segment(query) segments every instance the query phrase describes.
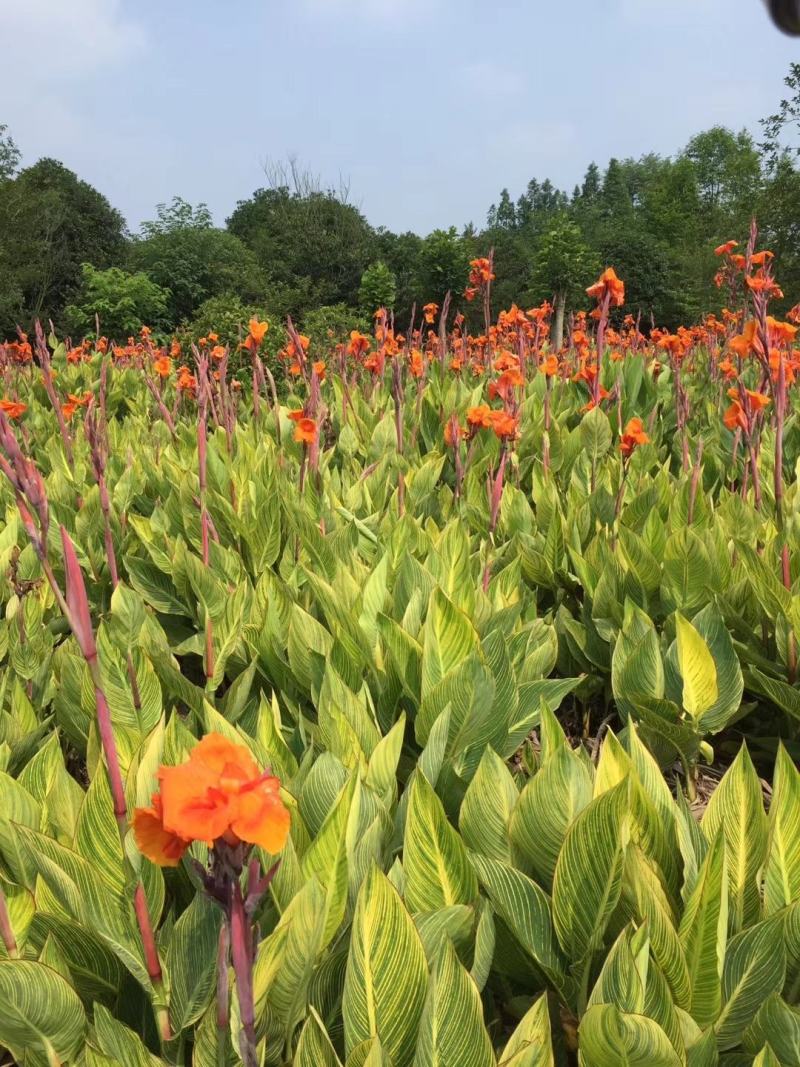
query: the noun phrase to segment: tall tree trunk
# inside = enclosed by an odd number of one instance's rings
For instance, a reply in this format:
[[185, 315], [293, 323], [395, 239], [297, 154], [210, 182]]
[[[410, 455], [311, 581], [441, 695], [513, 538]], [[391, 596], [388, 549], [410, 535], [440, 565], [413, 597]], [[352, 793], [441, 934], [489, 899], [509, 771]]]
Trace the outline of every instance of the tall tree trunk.
[[555, 296], [555, 303], [550, 335], [550, 343], [552, 351], [557, 351], [562, 347], [564, 332], [564, 324], [566, 301], [566, 293], [562, 292], [558, 292]]

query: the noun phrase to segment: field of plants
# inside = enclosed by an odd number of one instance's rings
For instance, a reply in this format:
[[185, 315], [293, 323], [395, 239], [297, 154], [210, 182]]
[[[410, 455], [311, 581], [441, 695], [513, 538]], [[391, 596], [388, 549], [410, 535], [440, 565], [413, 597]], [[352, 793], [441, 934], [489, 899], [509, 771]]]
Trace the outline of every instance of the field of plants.
[[239, 346], [223, 346], [213, 332], [190, 345], [142, 331], [136, 338], [64, 341], [41, 329], [0, 346], [0, 498], [0, 1049], [2, 1063], [316, 1067], [800, 1067], [800, 684], [800, 463], [798, 311], [776, 320], [769, 303], [782, 295], [754, 229], [747, 247], [718, 247], [720, 313], [672, 335], [625, 313], [625, 284], [610, 267], [587, 290], [592, 310], [569, 319], [563, 348], [550, 347], [551, 306], [492, 308], [493, 256], [473, 260], [466, 298], [483, 313], [484, 332], [471, 335], [448, 301], [424, 306], [405, 324], [378, 310], [373, 331], [313, 344], [288, 323], [284, 348], [266, 358], [267, 322], [243, 323]]

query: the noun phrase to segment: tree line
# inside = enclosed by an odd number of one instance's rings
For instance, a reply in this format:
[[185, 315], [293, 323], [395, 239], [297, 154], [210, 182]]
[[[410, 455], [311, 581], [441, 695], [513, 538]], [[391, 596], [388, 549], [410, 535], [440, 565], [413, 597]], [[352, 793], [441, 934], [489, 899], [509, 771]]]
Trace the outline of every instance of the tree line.
[[0, 338], [43, 318], [76, 337], [94, 332], [97, 316], [102, 332], [122, 340], [146, 321], [158, 334], [219, 329], [232, 341], [240, 323], [255, 312], [279, 321], [290, 315], [308, 331], [335, 333], [379, 306], [391, 307], [400, 328], [429, 300], [441, 304], [448, 290], [474, 330], [480, 329], [480, 311], [463, 300], [470, 259], [495, 249], [494, 311], [515, 302], [526, 308], [547, 299], [567, 310], [581, 308], [586, 280], [609, 263], [627, 283], [626, 311], [641, 314], [643, 322], [674, 328], [720, 306], [723, 296], [714, 288], [714, 245], [732, 238], [745, 242], [752, 216], [758, 217], [763, 243], [775, 251], [778, 276], [788, 297], [800, 291], [800, 64], [793, 64], [785, 81], [788, 92], [775, 114], [762, 121], [759, 137], [718, 126], [698, 134], [676, 155], [647, 154], [638, 159], [610, 159], [603, 169], [591, 162], [581, 183], [570, 192], [533, 177], [522, 191], [502, 190], [481, 227], [438, 229], [425, 236], [372, 226], [351, 201], [348, 188], [327, 189], [295, 165], [271, 170], [264, 187], [237, 203], [223, 227], [215, 226], [207, 208], [175, 197], [132, 235], [123, 217], [100, 192], [55, 159], [44, 158], [25, 168], [9, 130], [0, 124]]

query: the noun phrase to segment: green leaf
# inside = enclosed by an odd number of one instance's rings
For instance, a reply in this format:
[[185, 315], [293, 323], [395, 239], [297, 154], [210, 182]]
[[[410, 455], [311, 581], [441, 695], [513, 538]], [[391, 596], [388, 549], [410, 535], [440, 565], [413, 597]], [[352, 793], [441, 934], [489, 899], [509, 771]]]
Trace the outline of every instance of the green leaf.
[[555, 938], [549, 898], [535, 883], [520, 871], [484, 856], [473, 854], [472, 861], [495, 910], [528, 955], [559, 989], [566, 992], [569, 983], [565, 976], [566, 966]]
[[577, 817], [568, 831], [558, 858], [553, 883], [553, 915], [555, 927], [561, 946], [570, 958], [577, 961], [585, 959], [600, 947], [608, 921], [620, 897], [626, 832], [626, 811], [629, 789], [626, 781], [594, 799]]
[[173, 1030], [176, 1034], [200, 1019], [212, 997], [216, 975], [217, 947], [222, 914], [221, 909], [202, 894], [198, 894], [178, 919], [171, 935], [167, 957], [167, 968], [170, 978], [170, 991], [169, 1012]]
[[560, 745], [523, 789], [511, 818], [510, 835], [515, 854], [521, 859], [522, 863], [545, 888], [551, 887], [557, 860], [567, 832], [577, 816], [592, 800], [592, 780], [586, 766], [568, 746]]
[[309, 1015], [302, 1029], [293, 1061], [293, 1067], [341, 1067], [341, 1063], [323, 1023], [315, 1009], [311, 1007], [309, 1011]]
[[422, 663], [422, 698], [463, 662], [477, 645], [477, 635], [468, 617], [454, 605], [441, 589], [436, 588], [431, 599], [424, 628]]
[[783, 917], [777, 916], [766, 920], [739, 934], [730, 941], [726, 954], [723, 975], [723, 1007], [715, 1024], [718, 1046], [721, 1051], [735, 1048], [761, 1006], [770, 995], [781, 991], [785, 980], [786, 958], [783, 937]]
[[86, 1025], [85, 1011], [79, 998], [67, 981], [52, 969], [40, 963], [26, 960], [0, 959], [0, 1044], [8, 1048], [18, 1063], [26, 1062], [26, 1054], [38, 1054], [49, 1064], [72, 1060], [80, 1047]]
[[547, 998], [546, 994], [540, 997], [527, 1012], [514, 1031], [499, 1058], [498, 1067], [554, 1067], [555, 1063], [553, 1053]]
[[767, 818], [764, 811], [761, 785], [747, 749], [744, 744], [712, 795], [702, 821], [702, 829], [710, 841], [722, 830], [725, 842], [730, 895], [730, 929], [735, 933], [757, 921], [760, 916], [761, 904], [758, 880], [760, 871], [766, 855], [768, 843]]
[[459, 817], [459, 829], [466, 844], [471, 850], [510, 864], [509, 823], [513, 810], [519, 798], [519, 793], [507, 765], [492, 748], [487, 746], [462, 802]]
[[581, 1059], [585, 1067], [683, 1067], [681, 1060], [664, 1032], [655, 1021], [643, 1015], [623, 1013], [610, 1003], [590, 1007], [581, 1021], [580, 1032]]
[[95, 1039], [102, 1052], [115, 1063], [123, 1064], [127, 1067], [158, 1067], [163, 1061], [149, 1052], [138, 1035], [113, 1017], [109, 1011], [101, 1004], [95, 1004], [93, 1012]]
[[716, 666], [706, 643], [693, 625], [678, 612], [675, 616], [676, 623], [678, 664], [683, 680], [683, 691], [682, 700], [684, 709], [697, 721], [717, 700], [718, 694]]
[[362, 885], [355, 912], [345, 979], [342, 1006], [346, 1047], [349, 1054], [356, 1045], [375, 1036], [379, 1038], [395, 1067], [410, 1067], [417, 1042], [417, 1036], [426, 995], [427, 971], [422, 945], [413, 923], [399, 896], [386, 877], [373, 865]]
[[686, 959], [691, 987], [691, 999], [688, 1011], [701, 1028], [717, 1020], [722, 1003], [721, 979], [727, 938], [728, 914], [728, 881], [724, 838], [720, 834], [713, 841], [699, 872], [696, 884], [687, 902], [680, 924], [679, 935]]
[[769, 811], [767, 856], [763, 877], [764, 911], [767, 916], [772, 915], [800, 899], [800, 773], [784, 747], [780, 743], [775, 766], [772, 797]]
[[495, 1059], [489, 1037], [484, 1025], [481, 1000], [477, 987], [462, 966], [450, 942], [443, 939], [439, 956], [430, 978], [429, 989], [420, 1025], [414, 1067], [495, 1067]]
[[405, 900], [411, 912], [430, 911], [456, 904], [472, 904], [477, 896], [477, 883], [463, 841], [448, 821], [441, 802], [423, 774], [416, 774], [410, 789], [410, 798], [406, 820], [403, 861], [406, 879]]

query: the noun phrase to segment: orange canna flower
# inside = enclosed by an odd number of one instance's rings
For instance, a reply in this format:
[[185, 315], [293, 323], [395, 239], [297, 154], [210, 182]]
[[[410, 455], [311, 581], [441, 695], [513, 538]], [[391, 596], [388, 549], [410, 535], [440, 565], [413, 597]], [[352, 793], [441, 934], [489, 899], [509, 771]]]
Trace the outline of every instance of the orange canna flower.
[[493, 413], [491, 408], [486, 403], [478, 406], [468, 409], [466, 417], [468, 425], [475, 430], [481, 428], [487, 428], [491, 426], [491, 421]]
[[266, 321], [259, 321], [256, 316], [249, 320], [248, 329], [249, 329], [247, 342], [245, 342], [247, 346], [253, 349], [258, 348], [263, 341], [266, 334], [269, 328], [269, 323]]
[[720, 256], [730, 254], [734, 248], [738, 246], [738, 242], [734, 240], [731, 240], [715, 248], [714, 253], [716, 256]]
[[422, 352], [417, 349], [412, 349], [410, 354], [409, 371], [414, 378], [421, 378], [424, 372], [424, 362]]
[[294, 410], [288, 412], [288, 418], [296, 423], [306, 416], [304, 416], [304, 411], [302, 408]]
[[610, 298], [610, 306], [617, 307], [623, 305], [625, 291], [624, 282], [618, 278], [613, 268], [609, 266], [601, 275], [597, 282], [586, 290], [588, 296], [597, 299], [600, 303], [607, 294]]
[[747, 429], [747, 423], [745, 414], [739, 402], [735, 399], [724, 414], [723, 419], [724, 424], [729, 430], [733, 431], [738, 427], [746, 431]]
[[27, 405], [23, 403], [6, 399], [0, 400], [0, 408], [9, 420], [17, 420], [27, 409]]
[[210, 354], [212, 358], [218, 361], [222, 361], [226, 354], [226, 348], [221, 345], [215, 345], [211, 350]]
[[187, 762], [173, 767], [162, 766], [159, 771], [160, 792], [154, 796], [151, 807], [136, 810], [133, 821], [134, 834], [139, 850], [152, 861], [163, 866], [175, 866], [191, 841], [198, 840], [211, 844], [221, 838], [232, 847], [242, 842], [257, 845], [274, 855], [283, 848], [289, 832], [290, 816], [279, 795], [279, 780], [261, 771], [247, 748], [213, 732], [204, 738], [191, 751]]
[[433, 324], [439, 308], [438, 304], [431, 302], [423, 306], [423, 311], [425, 322], [428, 324]]
[[326, 373], [326, 363], [321, 360], [312, 363], [312, 368], [320, 381], [324, 381]]
[[463, 438], [467, 436], [467, 430], [460, 425], [456, 416], [454, 415], [446, 422], [444, 432], [444, 439], [445, 443], [448, 447], [452, 447]]
[[147, 808], [137, 808], [133, 816], [132, 825], [137, 846], [140, 852], [149, 859], [160, 866], [176, 867], [191, 841], [180, 836], [166, 829], [164, 825], [161, 797], [159, 793], [154, 793], [151, 798], [151, 806]]
[[518, 419], [504, 411], [491, 411], [489, 424], [498, 438], [503, 439], [511, 438], [516, 436], [518, 427]]
[[545, 375], [549, 377], [555, 376], [558, 372], [559, 368], [559, 362], [557, 356], [551, 355], [542, 363], [541, 368]]
[[160, 377], [165, 378], [170, 375], [172, 366], [172, 361], [169, 357], [164, 355], [155, 361], [153, 365], [156, 372]]
[[294, 441], [306, 444], [312, 444], [316, 441], [317, 425], [314, 419], [307, 417], [303, 417], [297, 420], [294, 435]]
[[774, 254], [771, 251], [765, 250], [761, 252], [752, 254], [750, 262], [752, 266], [764, 266], [768, 260], [774, 258]]
[[644, 444], [649, 443], [650, 439], [644, 428], [642, 420], [638, 417], [633, 417], [627, 424], [620, 439], [620, 449], [624, 457], [629, 457], [637, 446]]

